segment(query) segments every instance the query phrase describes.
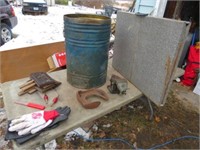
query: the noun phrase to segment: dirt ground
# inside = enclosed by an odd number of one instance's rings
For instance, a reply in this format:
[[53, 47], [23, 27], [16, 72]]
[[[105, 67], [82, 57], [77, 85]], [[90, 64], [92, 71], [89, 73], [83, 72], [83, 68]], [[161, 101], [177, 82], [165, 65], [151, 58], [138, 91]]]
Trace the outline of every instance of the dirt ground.
[[[137, 100], [123, 107], [119, 110], [117, 110], [95, 121], [95, 123], [98, 127], [98, 131], [93, 131], [92, 138], [97, 139], [102, 138], [106, 139], [113, 138], [120, 138], [125, 140], [131, 144], [133, 144], [135, 148], [147, 149], [164, 143], [183, 136], [199, 136], [199, 114], [191, 109], [192, 108], [185, 105], [177, 98], [175, 90], [174, 91], [173, 87], [168, 96], [167, 103], [162, 107], [158, 107], [152, 104], [154, 112], [153, 118], [150, 122], [150, 111], [149, 106], [146, 100]], [[58, 141], [58, 149], [130, 149], [131, 147], [127, 144], [117, 141], [109, 141], [87, 142], [82, 139], [77, 137], [77, 139], [73, 141]], [[198, 139], [193, 139], [189, 138], [187, 139], [178, 140], [162, 147], [159, 148], [163, 149], [199, 149], [200, 144]]]
[[[181, 100], [177, 98], [175, 90], [174, 91], [173, 87], [169, 94], [166, 104], [162, 107], [158, 107], [152, 104], [154, 112], [153, 119], [149, 121], [150, 115], [150, 111], [149, 106], [146, 100], [139, 99], [99, 119], [94, 122], [97, 126], [98, 130], [93, 131], [91, 138], [98, 139], [104, 139], [108, 140], [111, 138], [119, 138], [124, 140], [131, 144], [131, 146], [120, 141], [103, 141], [91, 142], [85, 141], [81, 138], [77, 137], [74, 138], [77, 140], [69, 141], [64, 140], [64, 137], [57, 139], [57, 149], [127, 149], [136, 148], [147, 149], [164, 143], [169, 142], [169, 144], [158, 148], [163, 149], [199, 149], [199, 140], [191, 138], [168, 142], [172, 140], [184, 136], [199, 136], [199, 114], [191, 109], [191, 107], [186, 107], [179, 101]], [[5, 146], [0, 148], [1, 149], [11, 149], [13, 145], [9, 142]], [[5, 128], [0, 127], [0, 137], [3, 138], [5, 133]], [[4, 122], [5, 124], [5, 117]]]

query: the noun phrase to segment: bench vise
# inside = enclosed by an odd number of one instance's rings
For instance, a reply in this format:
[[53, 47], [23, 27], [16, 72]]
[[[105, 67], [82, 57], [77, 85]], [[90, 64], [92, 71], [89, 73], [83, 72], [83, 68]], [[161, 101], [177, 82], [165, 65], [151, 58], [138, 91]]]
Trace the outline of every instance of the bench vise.
[[110, 92], [110, 93], [115, 94], [121, 94], [119, 95], [123, 94], [126, 94], [126, 90], [128, 89], [128, 83], [126, 79], [123, 79], [115, 75], [112, 75], [110, 81], [110, 85], [107, 86], [107, 87]]

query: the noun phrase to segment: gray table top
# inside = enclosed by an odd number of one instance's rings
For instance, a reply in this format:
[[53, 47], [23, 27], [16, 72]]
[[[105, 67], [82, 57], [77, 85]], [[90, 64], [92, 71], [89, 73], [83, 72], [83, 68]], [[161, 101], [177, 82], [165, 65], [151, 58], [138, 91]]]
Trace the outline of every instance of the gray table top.
[[[61, 122], [59, 126], [54, 129], [46, 131], [41, 134], [36, 138], [25, 143], [21, 145], [19, 145], [14, 142], [14, 149], [28, 149], [35, 148], [69, 132], [78, 127], [85, 124], [95, 120], [131, 102], [132, 101], [137, 99], [143, 95], [141, 91], [137, 89], [134, 85], [128, 82], [128, 87], [127, 94], [125, 95], [110, 94], [106, 86], [110, 84], [110, 79], [112, 74], [114, 74], [123, 77], [119, 73], [114, 70], [110, 64], [109, 65], [107, 75], [107, 81], [103, 86], [99, 88], [105, 91], [109, 95], [109, 100], [107, 101], [100, 100], [101, 102], [100, 106], [95, 109], [86, 109], [82, 107], [76, 98], [76, 93], [79, 89], [72, 86], [67, 82], [67, 77], [66, 70], [57, 71], [48, 74], [56, 80], [62, 82], [60, 86], [56, 88], [56, 92], [59, 94], [59, 99], [57, 103], [51, 107], [47, 106], [45, 110], [48, 110], [56, 108], [60, 106], [69, 106], [71, 109], [71, 113], [68, 120]], [[32, 94], [26, 94], [22, 96], [18, 96], [19, 86], [26, 82], [30, 78], [24, 78], [22, 79], [6, 82], [1, 85], [2, 87], [3, 98], [6, 112], [8, 119], [12, 119], [22, 115], [30, 113], [35, 111], [39, 111], [39, 110], [32, 108], [20, 105], [15, 104], [14, 101], [27, 102], [32, 102], [40, 104], [45, 105], [45, 102], [41, 98], [37, 92]]]

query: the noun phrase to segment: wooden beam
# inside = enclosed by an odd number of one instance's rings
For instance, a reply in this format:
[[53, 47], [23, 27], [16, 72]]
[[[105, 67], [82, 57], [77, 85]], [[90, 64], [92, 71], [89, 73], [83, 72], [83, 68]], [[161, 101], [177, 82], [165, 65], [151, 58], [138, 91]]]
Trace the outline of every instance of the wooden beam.
[[10, 50], [0, 51], [0, 70], [1, 68], [0, 75], [0, 83], [6, 82], [7, 81], [14, 80], [22, 78], [27, 77], [33, 72], [43, 71], [47, 72], [46, 71], [50, 70], [46, 59], [54, 53], [58, 52], [65, 51], [65, 48], [63, 40], [62, 42], [51, 43], [42, 45], [33, 46], [21, 48]]

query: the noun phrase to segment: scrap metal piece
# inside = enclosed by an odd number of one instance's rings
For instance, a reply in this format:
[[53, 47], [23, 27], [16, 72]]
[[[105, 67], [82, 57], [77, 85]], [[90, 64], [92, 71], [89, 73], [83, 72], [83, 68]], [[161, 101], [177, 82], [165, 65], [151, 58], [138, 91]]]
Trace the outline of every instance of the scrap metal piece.
[[111, 84], [107, 86], [107, 87], [110, 92], [110, 93], [115, 94], [126, 94], [126, 90], [128, 89], [128, 83], [126, 79], [123, 79], [115, 75], [112, 75], [110, 80]]
[[98, 107], [98, 106], [102, 103], [98, 101], [92, 102], [88, 101], [87, 98], [95, 96], [97, 96], [107, 101], [109, 98], [107, 94], [102, 90], [98, 89], [90, 89], [92, 90], [82, 91], [78, 91], [77, 94], [77, 99], [81, 104], [84, 108], [89, 109], [93, 109]]
[[174, 78], [176, 67], [180, 58], [181, 54], [188, 32], [190, 26], [189, 22], [168, 19], [164, 18], [158, 18], [149, 16], [143, 17], [138, 16], [132, 13], [122, 12], [118, 12], [117, 17], [116, 31], [115, 35], [114, 54], [112, 64], [113, 68], [121, 74], [125, 78], [129, 81], [147, 97], [158, 106], [162, 106], [164, 105]]

